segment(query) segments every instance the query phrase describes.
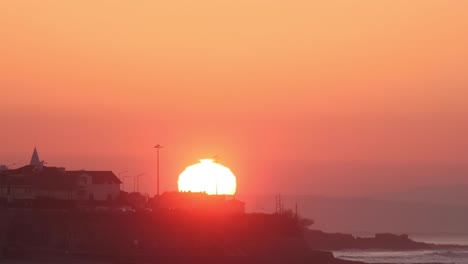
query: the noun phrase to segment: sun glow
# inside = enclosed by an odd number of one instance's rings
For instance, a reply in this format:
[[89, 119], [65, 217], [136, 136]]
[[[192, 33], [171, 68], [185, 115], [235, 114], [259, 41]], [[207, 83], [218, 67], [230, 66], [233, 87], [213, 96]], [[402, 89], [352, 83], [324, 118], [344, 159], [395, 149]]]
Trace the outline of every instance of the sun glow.
[[216, 162], [212, 159], [201, 159], [200, 163], [189, 166], [179, 175], [178, 188], [180, 192], [205, 192], [210, 195], [220, 194], [221, 195], [234, 195], [236, 191], [236, 178], [230, 169]]

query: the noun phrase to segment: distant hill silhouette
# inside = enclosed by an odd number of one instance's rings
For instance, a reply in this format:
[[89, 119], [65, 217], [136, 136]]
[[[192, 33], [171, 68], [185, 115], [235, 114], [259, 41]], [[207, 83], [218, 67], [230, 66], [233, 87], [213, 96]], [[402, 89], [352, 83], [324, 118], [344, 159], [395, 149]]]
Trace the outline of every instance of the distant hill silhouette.
[[[293, 208], [297, 201], [300, 214], [315, 221], [312, 228], [332, 232], [357, 233], [377, 233], [388, 232], [400, 234], [405, 233], [468, 233], [468, 206], [463, 206], [410, 202], [388, 201], [370, 198], [336, 197], [329, 197], [309, 195], [282, 195], [285, 207]], [[274, 196], [259, 196], [243, 197], [249, 206], [246, 211], [274, 211]]]
[[460, 206], [468, 206], [468, 185], [448, 185], [446, 186], [429, 186], [411, 189], [403, 191], [391, 192], [378, 196], [379, 199], [391, 201], [406, 202], [443, 205]]

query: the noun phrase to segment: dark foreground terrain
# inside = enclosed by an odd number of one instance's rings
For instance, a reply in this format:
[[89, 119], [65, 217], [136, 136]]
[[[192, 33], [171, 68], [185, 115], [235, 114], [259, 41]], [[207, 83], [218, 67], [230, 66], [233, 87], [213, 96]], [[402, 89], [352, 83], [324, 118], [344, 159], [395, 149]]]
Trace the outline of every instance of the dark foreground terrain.
[[3, 209], [0, 213], [0, 243], [3, 260], [8, 263], [30, 263], [36, 261], [51, 263], [258, 263], [309, 263], [344, 264], [353, 262], [336, 259], [330, 252], [311, 250], [303, 235], [303, 227], [293, 218], [287, 216], [262, 214], [222, 215], [206, 213], [192, 213], [177, 211], [139, 212], [128, 214], [109, 212], [60, 211], [30, 210], [11, 210]]

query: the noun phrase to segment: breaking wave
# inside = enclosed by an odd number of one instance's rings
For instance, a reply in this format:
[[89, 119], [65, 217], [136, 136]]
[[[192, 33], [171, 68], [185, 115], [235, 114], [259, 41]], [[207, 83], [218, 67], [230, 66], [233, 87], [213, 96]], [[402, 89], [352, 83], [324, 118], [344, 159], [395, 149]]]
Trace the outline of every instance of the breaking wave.
[[464, 250], [446, 250], [444, 251], [435, 251], [427, 254], [430, 254], [428, 255], [440, 256], [450, 258], [463, 258], [468, 259], [468, 251]]
[[444, 249], [446, 250], [423, 250], [401, 251], [368, 250], [359, 250], [337, 251], [334, 252], [335, 257], [348, 260], [365, 262], [368, 263], [382, 263], [405, 264], [439, 263], [444, 264], [468, 264], [468, 250], [464, 249], [456, 249], [450, 250]]

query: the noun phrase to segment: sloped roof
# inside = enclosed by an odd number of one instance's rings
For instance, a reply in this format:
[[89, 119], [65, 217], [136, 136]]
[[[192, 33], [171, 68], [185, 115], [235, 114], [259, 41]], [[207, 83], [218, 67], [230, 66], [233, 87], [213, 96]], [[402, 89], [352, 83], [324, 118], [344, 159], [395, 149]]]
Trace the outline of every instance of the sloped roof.
[[76, 178], [72, 176], [66, 174], [65, 171], [55, 167], [51, 167], [41, 166], [41, 167], [30, 165], [28, 165], [17, 169], [0, 172], [0, 184], [11, 185], [28, 186], [41, 189], [71, 189], [75, 188], [76, 184]]
[[105, 184], [110, 182], [111, 183], [118, 183], [120, 184], [121, 182], [117, 176], [111, 171], [86, 171], [83, 170], [79, 171], [67, 171], [66, 173], [70, 175], [72, 175], [76, 177], [81, 175], [83, 174], [87, 174], [91, 176], [92, 178], [92, 183], [95, 184]]
[[109, 171], [66, 171], [63, 169], [55, 167], [37, 166], [28, 165], [17, 169], [4, 171], [0, 172], [0, 184], [5, 185], [14, 185], [29, 186], [41, 189], [73, 189], [77, 187], [78, 177], [84, 174], [87, 174], [91, 176], [93, 184], [98, 184], [115, 183], [120, 184], [121, 182], [113, 172]]

